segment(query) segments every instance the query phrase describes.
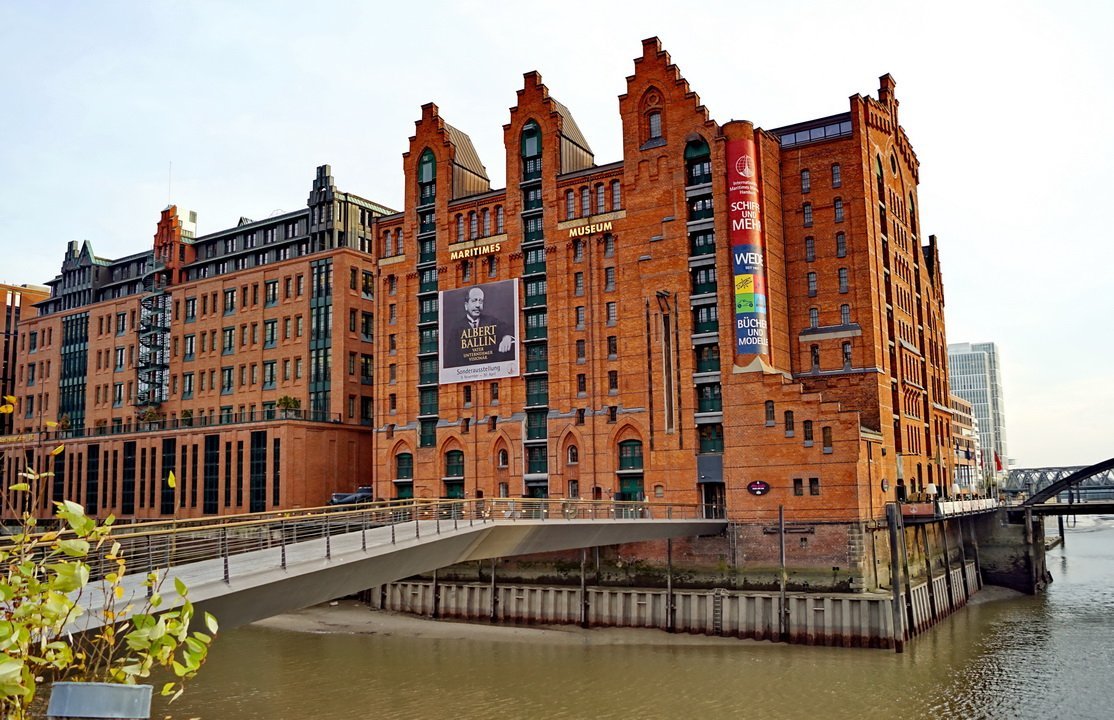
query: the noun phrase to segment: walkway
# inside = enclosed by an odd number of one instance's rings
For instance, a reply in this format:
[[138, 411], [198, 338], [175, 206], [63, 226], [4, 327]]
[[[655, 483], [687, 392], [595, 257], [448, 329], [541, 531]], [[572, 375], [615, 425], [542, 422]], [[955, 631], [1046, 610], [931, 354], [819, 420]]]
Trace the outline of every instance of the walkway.
[[[157, 568], [166, 575], [160, 589], [164, 611], [180, 604], [172, 578], [183, 579], [198, 610], [212, 612], [223, 627], [233, 627], [354, 593], [367, 588], [468, 561], [644, 541], [717, 534], [726, 529], [726, 519], [701, 519], [701, 506], [690, 505], [550, 500], [499, 499], [495, 500], [415, 501], [370, 504], [352, 510], [321, 508], [295, 513], [277, 513], [126, 526], [113, 533], [128, 561], [124, 598], [117, 606], [143, 607], [146, 589], [141, 583], [148, 572]], [[82, 600], [88, 611], [72, 627], [78, 631], [99, 626], [103, 595], [92, 583]]]

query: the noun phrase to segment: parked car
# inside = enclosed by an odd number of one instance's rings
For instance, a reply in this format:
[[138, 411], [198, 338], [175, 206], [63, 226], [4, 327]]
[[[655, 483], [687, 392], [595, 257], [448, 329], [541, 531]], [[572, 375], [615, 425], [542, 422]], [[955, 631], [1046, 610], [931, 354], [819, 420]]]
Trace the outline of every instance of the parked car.
[[355, 492], [347, 493], [333, 493], [326, 505], [345, 505], [361, 503], [372, 502], [374, 498], [371, 486], [360, 486]]

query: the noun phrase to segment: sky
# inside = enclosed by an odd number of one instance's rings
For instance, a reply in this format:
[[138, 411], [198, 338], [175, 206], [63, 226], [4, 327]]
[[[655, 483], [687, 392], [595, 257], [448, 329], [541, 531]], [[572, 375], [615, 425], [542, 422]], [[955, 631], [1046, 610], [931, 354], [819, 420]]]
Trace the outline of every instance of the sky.
[[657, 36], [716, 120], [746, 119], [765, 129], [845, 111], [852, 94], [876, 95], [880, 74], [894, 75], [902, 123], [920, 160], [920, 226], [939, 237], [949, 342], [997, 341], [1003, 362], [1009, 454], [1017, 467], [1087, 464], [1114, 456], [1109, 409], [1114, 408], [1112, 294], [1101, 270], [1114, 260], [1103, 207], [1108, 207], [1107, 170], [1114, 155], [1114, 57], [1107, 32], [1114, 24], [1114, 3], [1079, 0], [1052, 2], [606, 2], [311, 2], [23, 2], [0, 0], [0, 282], [43, 283], [58, 273], [67, 241], [90, 240], [99, 256], [117, 257], [149, 249], [161, 209], [171, 202], [198, 213], [199, 232], [206, 233], [304, 206], [317, 165], [330, 164], [339, 188], [396, 209], [402, 207], [402, 159], [423, 103], [436, 102], [444, 119], [470, 135], [495, 187], [504, 185], [502, 129], [526, 71], [538, 70], [553, 96], [569, 107], [601, 164], [622, 159], [618, 100], [645, 37]]

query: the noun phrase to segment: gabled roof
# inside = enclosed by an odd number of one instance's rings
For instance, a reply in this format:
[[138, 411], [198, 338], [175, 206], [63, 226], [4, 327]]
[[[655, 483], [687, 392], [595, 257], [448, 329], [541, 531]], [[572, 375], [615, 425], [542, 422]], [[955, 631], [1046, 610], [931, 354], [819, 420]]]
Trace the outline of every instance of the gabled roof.
[[563, 119], [563, 124], [562, 133], [564, 137], [572, 142], [576, 145], [590, 154], [595, 155], [568, 108], [555, 99], [551, 100]]
[[445, 128], [456, 150], [455, 163], [470, 172], [486, 180], [490, 180], [469, 135], [445, 122]]

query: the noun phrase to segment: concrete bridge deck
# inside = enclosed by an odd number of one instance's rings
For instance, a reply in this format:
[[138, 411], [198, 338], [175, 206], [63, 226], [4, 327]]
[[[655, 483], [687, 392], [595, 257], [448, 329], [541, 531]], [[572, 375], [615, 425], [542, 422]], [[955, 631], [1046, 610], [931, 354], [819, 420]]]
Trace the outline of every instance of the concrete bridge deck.
[[[182, 579], [197, 610], [212, 612], [223, 627], [234, 627], [461, 562], [652, 540], [717, 534], [726, 528], [727, 520], [700, 518], [700, 506], [580, 501], [505, 502], [465, 500], [376, 505], [343, 511], [320, 509], [297, 514], [287, 513], [261, 519], [240, 517], [227, 521], [137, 525], [113, 533], [129, 563], [124, 582], [125, 596], [116, 606], [143, 606], [147, 592], [142, 580], [153, 569], [166, 575], [160, 589], [165, 611], [181, 604], [172, 579]], [[100, 626], [103, 593], [94, 588], [81, 601], [86, 611], [71, 627], [78, 632]]]

